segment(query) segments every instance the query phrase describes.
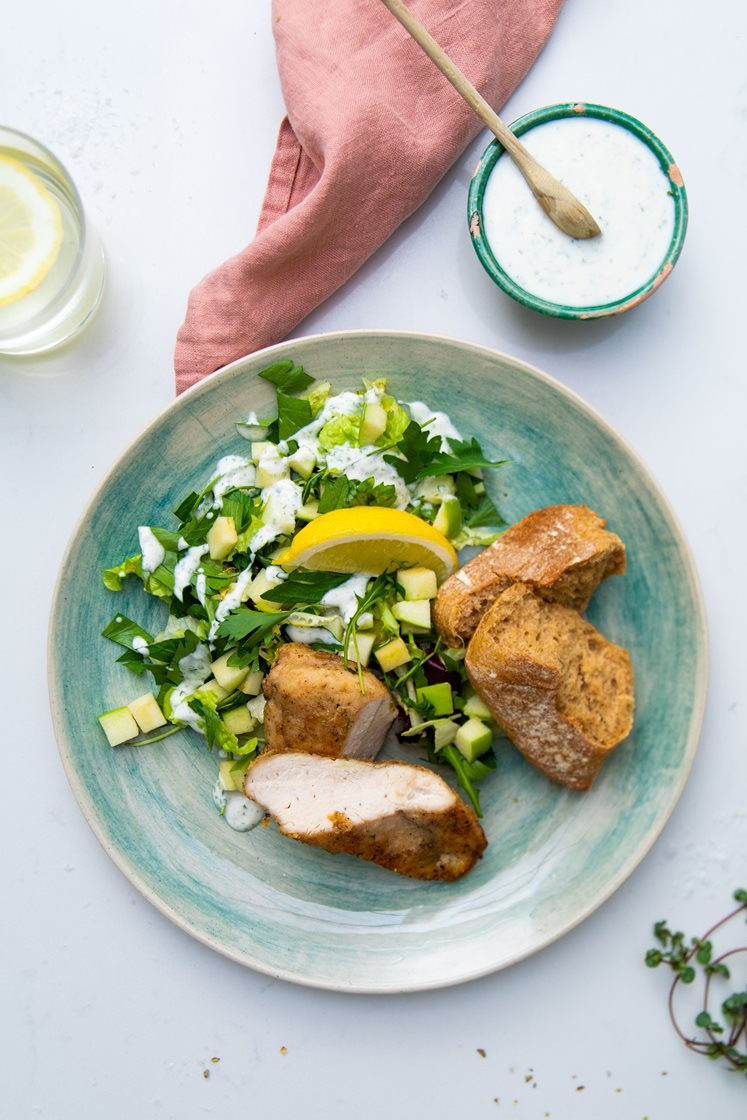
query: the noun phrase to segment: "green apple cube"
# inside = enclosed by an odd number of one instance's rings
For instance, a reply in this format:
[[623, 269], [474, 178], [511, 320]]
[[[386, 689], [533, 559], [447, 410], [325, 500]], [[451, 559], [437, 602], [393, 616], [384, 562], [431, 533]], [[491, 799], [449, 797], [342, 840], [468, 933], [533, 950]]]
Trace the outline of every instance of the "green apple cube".
[[207, 543], [209, 547], [210, 558], [215, 561], [220, 561], [226, 558], [234, 548], [238, 540], [238, 536], [233, 517], [219, 516], [214, 522], [207, 535]]
[[220, 685], [217, 680], [212, 678], [200, 686], [200, 691], [209, 691], [216, 699], [219, 702], [224, 699], [229, 695], [229, 690]]
[[492, 729], [482, 721], [472, 717], [460, 726], [456, 734], [454, 742], [459, 751], [467, 761], [474, 761], [489, 750], [492, 744], [493, 734]]
[[299, 447], [297, 451], [290, 456], [287, 461], [290, 468], [306, 480], [311, 476], [316, 465], [316, 457], [312, 449], [308, 447]]
[[385, 430], [387, 422], [387, 412], [380, 403], [370, 402], [365, 405], [360, 431], [360, 446], [372, 445], [381, 437]]
[[211, 664], [212, 671], [219, 685], [229, 693], [238, 689], [249, 673], [248, 667], [240, 667], [227, 664], [231, 653], [226, 653]]
[[232, 776], [235, 790], [240, 792], [244, 792], [244, 788], [247, 770], [250, 764], [251, 759], [241, 759], [230, 762], [230, 772]]
[[392, 607], [392, 614], [398, 622], [405, 623], [421, 630], [429, 630], [431, 626], [431, 613], [430, 602], [427, 598], [420, 600], [402, 600], [395, 603]]
[[460, 725], [456, 721], [446, 718], [434, 720], [432, 724], [434, 735], [434, 750], [438, 751], [454, 742]]
[[256, 724], [256, 720], [250, 713], [246, 705], [221, 713], [221, 717], [226, 728], [234, 735], [242, 735], [251, 733]]
[[439, 504], [445, 496], [455, 493], [455, 483], [449, 475], [437, 477], [429, 477], [422, 480], [417, 484], [415, 492], [416, 497], [420, 497], [433, 504]]
[[299, 611], [293, 611], [285, 620], [288, 625], [303, 628], [318, 628], [328, 631], [337, 642], [341, 641], [343, 637], [345, 626], [342, 619], [339, 615], [318, 615], [311, 612]]
[[389, 672], [405, 664], [411, 660], [411, 655], [407, 645], [401, 638], [395, 638], [390, 641], [375, 651], [375, 656], [380, 666], [384, 672]]
[[437, 717], [452, 715], [454, 708], [453, 695], [451, 685], [447, 682], [441, 682], [431, 685], [427, 685], [417, 689], [417, 698], [419, 702], [429, 702], [433, 708], [433, 714]]
[[264, 458], [276, 458], [278, 454], [277, 446], [270, 441], [251, 442], [251, 458], [257, 463]]
[[319, 515], [319, 500], [314, 500], [301, 505], [296, 514], [298, 519], [305, 522], [309, 522], [314, 519]]
[[365, 668], [369, 663], [375, 640], [375, 635], [372, 633], [356, 631], [354, 635], [351, 636], [347, 651], [347, 656], [349, 660], [359, 664]]
[[114, 747], [133, 739], [139, 734], [139, 729], [134, 717], [128, 707], [124, 706], [102, 714], [98, 718], [110, 745]]
[[254, 578], [247, 587], [246, 598], [251, 600], [257, 609], [272, 613], [278, 611], [279, 604], [264, 600], [262, 596], [269, 590], [277, 586], [282, 580], [275, 575], [268, 575], [268, 569], [262, 569]]
[[128, 707], [141, 731], [146, 733], [165, 725], [167, 721], [156, 699], [150, 691], [129, 703]]
[[264, 718], [264, 712], [266, 701], [264, 695], [260, 695], [247, 702], [246, 706], [251, 716], [258, 722], [263, 722]]
[[488, 721], [493, 718], [491, 711], [479, 695], [471, 689], [464, 703], [463, 711], [466, 716]]
[[[235, 768], [236, 764], [233, 760], [228, 759], [220, 762], [219, 767], [219, 780], [222, 787], [226, 792], [240, 791], [243, 787], [243, 773], [237, 772]], [[241, 783], [237, 784], [237, 779]]]
[[293, 532], [295, 527], [295, 512], [289, 507], [286, 496], [272, 491], [267, 500], [262, 513], [262, 518], [265, 524], [272, 524], [278, 534], [289, 534]]
[[287, 459], [275, 458], [264, 458], [257, 467], [255, 478], [255, 486], [260, 489], [263, 489], [274, 484], [282, 479], [288, 478], [290, 474], [290, 467]]
[[442, 502], [433, 523], [434, 527], [450, 539], [458, 535], [462, 527], [462, 514], [461, 507], [458, 497], [451, 495], [446, 495]]
[[438, 588], [436, 575], [434, 571], [424, 566], [420, 566], [407, 569], [400, 569], [396, 574], [397, 583], [402, 587], [406, 600], [430, 600], [436, 597]]
[[248, 673], [248, 674], [238, 687], [241, 692], [250, 696], [256, 696], [260, 694], [262, 690], [262, 686], [264, 678], [264, 674], [261, 670], [257, 670]]

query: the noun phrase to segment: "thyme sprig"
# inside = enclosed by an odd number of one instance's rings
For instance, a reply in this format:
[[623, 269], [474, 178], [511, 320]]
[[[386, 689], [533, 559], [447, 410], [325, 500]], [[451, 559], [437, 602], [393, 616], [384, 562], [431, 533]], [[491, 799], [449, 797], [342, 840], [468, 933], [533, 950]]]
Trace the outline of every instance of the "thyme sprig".
[[[664, 920], [654, 924], [654, 934], [660, 946], [649, 950], [645, 958], [646, 966], [653, 968], [665, 964], [675, 973], [668, 995], [668, 1010], [674, 1029], [688, 1048], [713, 1060], [723, 1059], [737, 1072], [747, 1073], [747, 990], [733, 992], [722, 1001], [720, 1007], [721, 1018], [715, 1018], [709, 1009], [709, 1005], [714, 977], [730, 980], [730, 969], [726, 962], [740, 954], [747, 953], [747, 946], [740, 946], [714, 956], [713, 935], [740, 914], [747, 914], [747, 890], [739, 889], [734, 892], [734, 899], [740, 904], [716, 923], [700, 937], [687, 938], [682, 931], [673, 932]], [[702, 1008], [695, 1018], [694, 1023], [704, 1034], [693, 1038], [683, 1030], [677, 1019], [674, 1006], [675, 995], [679, 984], [691, 985], [696, 979], [699, 972], [704, 981]]]

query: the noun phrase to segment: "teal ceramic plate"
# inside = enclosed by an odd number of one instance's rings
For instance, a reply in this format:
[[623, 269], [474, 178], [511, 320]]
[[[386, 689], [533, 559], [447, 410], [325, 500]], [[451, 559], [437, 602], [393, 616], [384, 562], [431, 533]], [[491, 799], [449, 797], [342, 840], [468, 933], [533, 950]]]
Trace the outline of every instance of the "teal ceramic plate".
[[[560, 937], [592, 912], [625, 880], [654, 843], [683, 789], [694, 755], [702, 719], [707, 675], [705, 626], [698, 585], [686, 543], [663, 496], [641, 462], [600, 417], [560, 384], [518, 360], [468, 343], [407, 333], [354, 332], [299, 339], [236, 362], [179, 398], [137, 439], [105, 480], [82, 517], [64, 558], [51, 618], [49, 665], [51, 704], [60, 751], [75, 796], [100, 842], [129, 880], [162, 912], [202, 942], [237, 961], [274, 976], [323, 988], [369, 993], [435, 988], [475, 978], [518, 961]], [[629, 570], [625, 577], [609, 579], [596, 594], [589, 617], [609, 636], [630, 649], [637, 677], [637, 716], [630, 740], [615, 751], [590, 794], [566, 792], [537, 773], [510, 747], [500, 749], [497, 772], [482, 787], [489, 848], [475, 869], [457, 884], [418, 883], [346, 856], [333, 856], [282, 837], [273, 826], [241, 834], [228, 829], [211, 804], [215, 763], [196, 736], [183, 732], [150, 749], [107, 748], [96, 715], [137, 695], [138, 686], [99, 633], [116, 609], [149, 621], [134, 587], [114, 596], [101, 585], [100, 569], [137, 549], [136, 525], [161, 522], [190, 488], [200, 489], [220, 455], [247, 449], [233, 425], [252, 409], [269, 414], [274, 393], [256, 372], [281, 356], [291, 356], [338, 389], [358, 387], [361, 375], [384, 374], [400, 399], [421, 399], [449, 413], [464, 436], [476, 435], [491, 458], [512, 458], [490, 486], [495, 500], [510, 521], [548, 503], [585, 502], [606, 517], [628, 546]]]

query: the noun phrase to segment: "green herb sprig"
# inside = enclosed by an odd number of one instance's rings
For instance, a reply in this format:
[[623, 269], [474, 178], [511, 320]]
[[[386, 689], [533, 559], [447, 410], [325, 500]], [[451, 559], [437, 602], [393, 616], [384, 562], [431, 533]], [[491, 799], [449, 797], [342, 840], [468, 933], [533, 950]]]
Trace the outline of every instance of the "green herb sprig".
[[[747, 953], [747, 946], [736, 947], [714, 957], [713, 934], [741, 914], [747, 915], [747, 890], [739, 889], [734, 892], [734, 899], [740, 904], [701, 936], [688, 939], [682, 931], [673, 932], [664, 920], [654, 924], [654, 934], [660, 946], [647, 951], [645, 962], [648, 967], [668, 966], [675, 974], [669, 991], [668, 1002], [669, 1015], [676, 1032], [688, 1048], [713, 1060], [724, 1059], [735, 1072], [747, 1073], [747, 990], [733, 992], [720, 1003], [720, 1018], [714, 1017], [708, 1007], [714, 978], [730, 980], [730, 969], [726, 962], [739, 954]], [[674, 1007], [675, 994], [680, 983], [687, 985], [694, 983], [699, 973], [704, 982], [702, 1010], [695, 1017], [694, 1024], [705, 1034], [693, 1038], [683, 1031], [677, 1019]]]

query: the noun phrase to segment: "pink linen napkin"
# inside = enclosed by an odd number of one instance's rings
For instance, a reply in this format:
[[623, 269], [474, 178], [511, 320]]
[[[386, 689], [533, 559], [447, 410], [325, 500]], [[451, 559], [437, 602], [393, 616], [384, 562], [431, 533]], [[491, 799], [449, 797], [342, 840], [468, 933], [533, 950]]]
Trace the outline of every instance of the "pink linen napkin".
[[[349, 278], [410, 214], [420, 206], [483, 125], [379, 0], [274, 0], [272, 7], [278, 66], [287, 112], [282, 123], [254, 241], [208, 275], [190, 293], [186, 317], [177, 337], [175, 364], [178, 393], [238, 357], [283, 339], [301, 320]], [[562, 0], [409, 0], [410, 8], [495, 108], [501, 106], [528, 70], [551, 31]]]

